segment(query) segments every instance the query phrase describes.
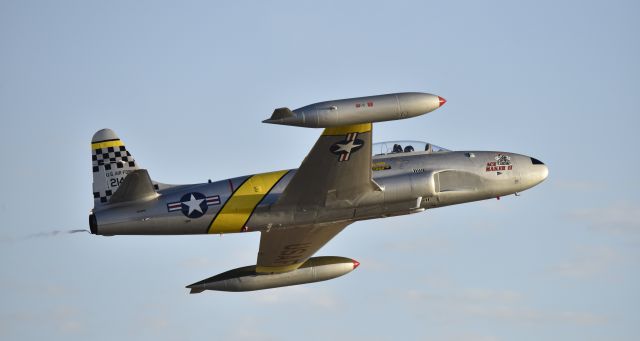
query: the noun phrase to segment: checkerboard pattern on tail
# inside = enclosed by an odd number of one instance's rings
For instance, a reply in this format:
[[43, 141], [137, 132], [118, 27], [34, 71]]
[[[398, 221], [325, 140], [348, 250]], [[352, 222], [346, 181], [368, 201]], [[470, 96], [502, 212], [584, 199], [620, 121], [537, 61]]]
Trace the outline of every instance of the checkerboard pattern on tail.
[[96, 207], [107, 204], [110, 198], [122, 183], [127, 175], [139, 167], [133, 157], [124, 144], [111, 129], [102, 129], [94, 134], [91, 144], [92, 156], [93, 188], [94, 206]]
[[100, 171], [100, 166], [104, 166], [104, 170], [121, 169], [127, 165], [130, 167], [136, 167], [135, 161], [124, 145], [120, 146], [94, 149], [92, 154], [93, 168], [94, 173]]

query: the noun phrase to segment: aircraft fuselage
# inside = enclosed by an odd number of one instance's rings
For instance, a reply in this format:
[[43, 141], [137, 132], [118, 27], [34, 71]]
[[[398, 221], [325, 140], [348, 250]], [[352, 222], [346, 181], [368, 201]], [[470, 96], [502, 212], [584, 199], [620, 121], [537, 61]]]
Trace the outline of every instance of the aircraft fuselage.
[[[136, 235], [217, 234], [267, 230], [271, 228], [340, 221], [355, 221], [421, 212], [427, 209], [499, 197], [523, 191], [540, 183], [547, 177], [548, 171], [546, 166], [534, 158], [512, 153], [481, 151], [451, 151], [438, 153], [415, 152], [388, 154], [372, 157], [372, 177], [378, 188], [349, 201], [332, 200], [329, 204], [323, 205], [280, 207], [276, 209], [272, 207], [289, 183], [296, 171], [292, 170], [258, 174], [207, 183], [174, 186], [160, 185], [157, 198], [119, 206], [115, 204], [106, 209], [95, 209], [90, 218], [91, 232], [102, 235]], [[332, 189], [338, 194], [340, 188]]]

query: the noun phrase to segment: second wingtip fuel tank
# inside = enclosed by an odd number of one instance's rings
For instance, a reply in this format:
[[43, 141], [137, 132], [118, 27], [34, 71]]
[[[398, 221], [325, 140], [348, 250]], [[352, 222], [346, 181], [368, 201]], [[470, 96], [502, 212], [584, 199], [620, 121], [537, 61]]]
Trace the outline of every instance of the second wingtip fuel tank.
[[403, 119], [422, 115], [437, 109], [446, 103], [445, 99], [436, 95], [417, 92], [406, 92], [372, 96], [328, 101], [316, 103], [299, 108], [292, 111], [288, 108], [281, 108], [275, 109], [271, 117], [262, 122], [266, 123], [315, 128], [326, 128], [347, 125]]
[[192, 294], [198, 293], [208, 290], [237, 292], [258, 290], [324, 281], [342, 276], [352, 271], [359, 266], [359, 262], [345, 257], [329, 256], [323, 256], [321, 257], [313, 257], [309, 259], [298, 269], [288, 272], [268, 274], [256, 274], [256, 265], [243, 267], [231, 270], [187, 286]]

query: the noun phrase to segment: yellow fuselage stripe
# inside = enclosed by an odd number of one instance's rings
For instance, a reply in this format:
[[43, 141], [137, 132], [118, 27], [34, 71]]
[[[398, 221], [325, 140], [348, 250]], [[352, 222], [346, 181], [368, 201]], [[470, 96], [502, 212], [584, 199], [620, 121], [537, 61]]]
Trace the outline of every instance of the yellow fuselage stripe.
[[209, 228], [209, 233], [226, 233], [241, 232], [243, 228], [258, 204], [270, 191], [275, 185], [288, 171], [278, 171], [276, 172], [266, 173], [253, 175], [248, 179], [233, 193], [213, 220]]
[[372, 130], [372, 123], [364, 123], [362, 124], [358, 124], [341, 126], [329, 128], [324, 129], [322, 135], [326, 136], [329, 135], [345, 135], [351, 133], [363, 133], [368, 132]]
[[101, 148], [105, 148], [118, 146], [122, 146], [124, 145], [122, 141], [118, 139], [118, 140], [107, 141], [94, 143], [91, 144], [91, 147], [93, 150]]

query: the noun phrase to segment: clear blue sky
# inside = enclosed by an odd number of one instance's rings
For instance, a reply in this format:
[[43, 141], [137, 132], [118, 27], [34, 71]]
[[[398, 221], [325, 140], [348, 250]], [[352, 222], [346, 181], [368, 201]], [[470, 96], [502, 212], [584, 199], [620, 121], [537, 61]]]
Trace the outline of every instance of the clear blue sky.
[[[0, 142], [3, 148], [0, 176], [0, 339], [109, 340], [122, 338], [148, 340], [204, 339], [249, 340], [392, 340], [405, 339], [456, 340], [637, 340], [640, 329], [640, 193], [638, 145], [640, 58], [640, 6], [637, 1], [486, 1], [236, 2], [182, 1], [5, 1], [0, 1]], [[50, 231], [85, 228], [92, 201], [89, 140], [97, 129], [112, 127], [154, 179], [168, 183], [190, 183], [299, 166], [320, 131], [261, 124], [277, 106], [297, 107], [323, 100], [403, 91], [431, 92], [447, 98], [447, 105], [433, 113], [416, 119], [374, 125], [374, 140], [419, 139], [457, 150], [503, 150], [535, 156], [550, 166], [550, 179], [524, 195], [439, 209], [416, 215], [355, 223], [318, 253], [356, 258], [363, 264], [353, 273], [330, 282], [244, 294], [208, 292], [189, 296], [183, 286], [223, 271], [255, 262], [259, 235], [144, 237], [104, 237], [81, 234], [47, 236]]]

